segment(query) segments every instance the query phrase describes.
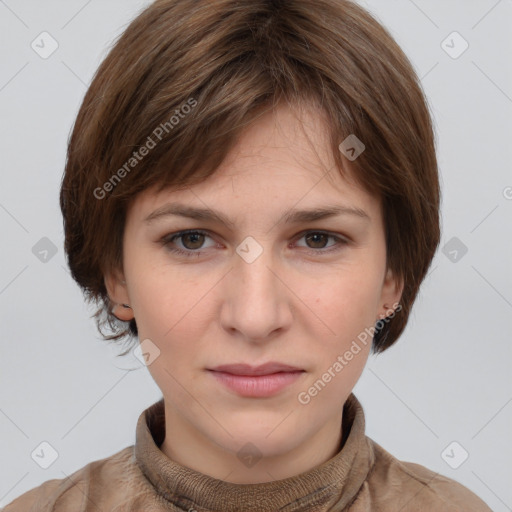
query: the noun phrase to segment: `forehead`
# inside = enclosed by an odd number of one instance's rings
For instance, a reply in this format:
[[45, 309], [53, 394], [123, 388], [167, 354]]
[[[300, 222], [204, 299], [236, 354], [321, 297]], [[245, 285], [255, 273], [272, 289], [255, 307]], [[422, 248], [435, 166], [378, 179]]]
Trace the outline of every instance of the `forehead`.
[[282, 104], [274, 111], [267, 111], [259, 117], [241, 133], [235, 145], [217, 170], [203, 182], [178, 190], [169, 187], [159, 192], [154, 187], [138, 195], [131, 208], [142, 215], [168, 201], [177, 200], [198, 206], [229, 210], [241, 208], [245, 211], [260, 211], [280, 205], [280, 212], [284, 208], [341, 204], [363, 209], [373, 217], [379, 214], [379, 200], [362, 189], [353, 178], [352, 171], [348, 164], [344, 169], [346, 177], [341, 175], [332, 154], [327, 123], [319, 109], [306, 106], [294, 108]]
[[241, 133], [235, 146], [217, 171], [218, 177], [247, 175], [252, 173], [267, 174], [271, 170], [274, 175], [285, 172], [298, 178], [302, 177], [317, 180], [322, 177], [333, 177], [335, 173], [329, 171], [334, 169], [335, 163], [329, 143], [328, 127], [322, 111], [309, 105], [291, 107], [282, 103], [273, 111], [268, 111], [262, 115]]

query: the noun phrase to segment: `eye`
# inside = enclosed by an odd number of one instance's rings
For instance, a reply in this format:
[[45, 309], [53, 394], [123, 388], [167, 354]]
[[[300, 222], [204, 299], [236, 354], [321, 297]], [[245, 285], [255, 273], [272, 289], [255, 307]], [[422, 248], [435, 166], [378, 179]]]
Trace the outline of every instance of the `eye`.
[[[190, 230], [168, 235], [162, 239], [163, 245], [170, 251], [177, 254], [187, 256], [198, 256], [203, 253], [197, 249], [201, 249], [205, 238], [211, 238], [206, 232], [198, 230]], [[184, 249], [177, 247], [172, 247], [176, 240], [181, 240], [181, 244], [184, 248]]]
[[[335, 239], [337, 243], [330, 246], [331, 247], [335, 246], [340, 243], [344, 242], [344, 240], [336, 236], [329, 234], [325, 232], [308, 232], [298, 240], [304, 238], [309, 245], [307, 247], [314, 249], [325, 249], [327, 241], [330, 239]], [[318, 252], [317, 250], [313, 252]]]
[[[170, 234], [161, 239], [161, 243], [165, 246], [167, 250], [180, 256], [193, 257], [200, 257], [205, 251], [199, 249], [206, 249], [203, 245], [206, 238], [212, 238], [207, 232], [200, 230], [189, 230]], [[309, 254], [316, 256], [340, 250], [349, 243], [346, 239], [339, 236], [322, 231], [309, 231], [302, 233], [296, 240], [305, 239], [309, 250], [303, 251]], [[329, 238], [335, 241], [329, 246], [326, 245]], [[176, 245], [176, 241], [180, 241], [181, 247]], [[304, 247], [298, 244], [297, 247]], [[214, 248], [214, 245], [209, 246]]]

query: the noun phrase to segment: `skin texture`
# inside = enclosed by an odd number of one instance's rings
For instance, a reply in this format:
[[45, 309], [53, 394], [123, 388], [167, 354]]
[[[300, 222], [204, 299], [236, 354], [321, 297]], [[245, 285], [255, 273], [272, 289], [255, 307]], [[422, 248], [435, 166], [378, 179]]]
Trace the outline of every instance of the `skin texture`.
[[[166, 437], [160, 449], [175, 461], [207, 475], [233, 483], [258, 483], [295, 476], [324, 462], [340, 451], [342, 406], [361, 375], [370, 352], [371, 338], [333, 378], [306, 404], [298, 400], [299, 393], [306, 391], [348, 350], [359, 334], [387, 315], [400, 300], [402, 288], [386, 268], [385, 234], [380, 200], [339, 175], [329, 149], [325, 122], [318, 109], [281, 106], [273, 113], [267, 111], [243, 132], [236, 146], [214, 175], [204, 182], [184, 190], [146, 191], [140, 194], [129, 207], [124, 234], [123, 270], [104, 277], [110, 297], [115, 304], [130, 304], [131, 310], [118, 305], [113, 311], [122, 321], [136, 317], [140, 340], [150, 339], [161, 352], [148, 368], [165, 399]], [[304, 370], [299, 379], [272, 397], [258, 398], [240, 396], [221, 384], [206, 370], [222, 364], [247, 363], [255, 366], [271, 361], [281, 362]], [[145, 222], [147, 216], [169, 202], [219, 210], [235, 224], [232, 228], [216, 222], [167, 215]], [[349, 215], [287, 225], [281, 217], [292, 209], [305, 209], [343, 204], [364, 210], [370, 219]], [[257, 241], [263, 252], [250, 264], [235, 251], [248, 235]], [[250, 467], [236, 456], [250, 442], [260, 460]], [[174, 239], [168, 236], [187, 228], [208, 231], [207, 236], [195, 235]], [[172, 253], [171, 247], [201, 254], [188, 257]]]

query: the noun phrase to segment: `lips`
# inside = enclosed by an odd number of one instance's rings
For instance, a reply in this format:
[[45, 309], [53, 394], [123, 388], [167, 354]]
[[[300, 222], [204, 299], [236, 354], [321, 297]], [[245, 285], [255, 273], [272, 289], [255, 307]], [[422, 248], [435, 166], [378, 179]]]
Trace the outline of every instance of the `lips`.
[[245, 364], [222, 365], [208, 370], [216, 381], [226, 388], [238, 395], [247, 398], [264, 398], [276, 395], [290, 386], [300, 379], [305, 372], [304, 370], [296, 367], [275, 362], [271, 362], [255, 367]]
[[247, 376], [255, 376], [270, 375], [285, 372], [297, 372], [304, 371], [300, 368], [275, 362], [271, 362], [255, 367], [245, 364], [222, 365], [211, 369], [213, 371], [227, 373], [232, 375]]

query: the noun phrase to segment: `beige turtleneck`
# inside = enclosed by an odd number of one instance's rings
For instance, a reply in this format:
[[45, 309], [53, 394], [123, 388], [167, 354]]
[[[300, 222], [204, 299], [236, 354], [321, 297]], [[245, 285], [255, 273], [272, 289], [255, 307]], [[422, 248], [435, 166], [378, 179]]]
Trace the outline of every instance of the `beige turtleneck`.
[[48, 481], [20, 496], [5, 508], [5, 512], [205, 512], [369, 512], [425, 511], [446, 512], [491, 512], [484, 502], [462, 485], [415, 463], [399, 461], [365, 435], [365, 424], [363, 410], [355, 395], [351, 394], [344, 405], [341, 448], [336, 455], [324, 463], [296, 476], [276, 481], [254, 484], [235, 484], [216, 479], [181, 465], [168, 458], [159, 448], [165, 437], [165, 419], [163, 398], [141, 413], [137, 424], [135, 445], [126, 448], [106, 458], [92, 462], [66, 478]]

